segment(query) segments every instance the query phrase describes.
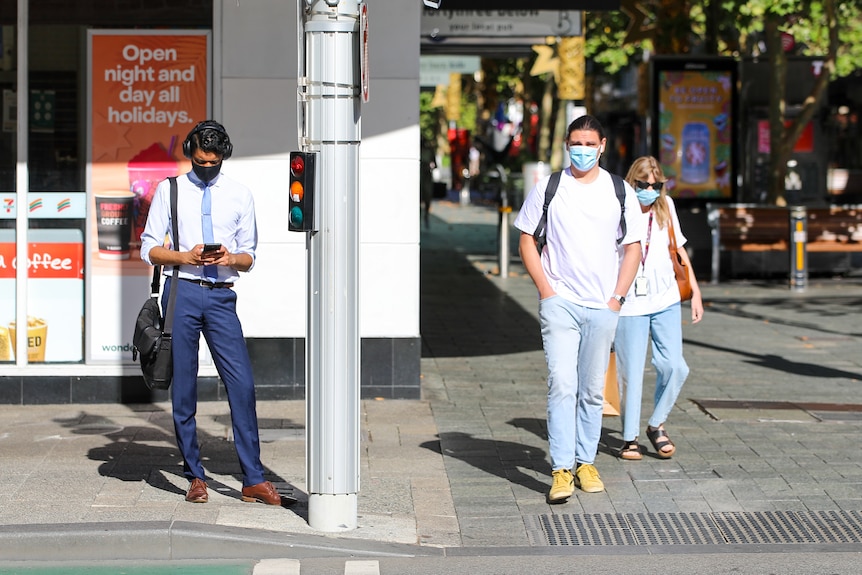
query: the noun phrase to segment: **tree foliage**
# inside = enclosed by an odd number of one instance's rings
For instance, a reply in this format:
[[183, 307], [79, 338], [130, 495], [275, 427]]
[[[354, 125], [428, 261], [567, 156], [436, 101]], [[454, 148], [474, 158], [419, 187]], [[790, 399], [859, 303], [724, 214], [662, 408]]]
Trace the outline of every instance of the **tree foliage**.
[[[586, 16], [586, 57], [609, 74], [617, 73], [628, 65], [647, 58], [651, 54], [685, 54], [767, 58], [771, 67], [769, 116], [771, 141], [769, 200], [778, 204], [784, 204], [784, 177], [793, 146], [806, 124], [813, 117], [831, 79], [849, 75], [862, 67], [862, 0], [623, 0], [620, 12], [589, 12]], [[810, 56], [824, 59], [824, 74], [816, 83], [800, 109], [790, 111], [785, 98], [787, 55]]]

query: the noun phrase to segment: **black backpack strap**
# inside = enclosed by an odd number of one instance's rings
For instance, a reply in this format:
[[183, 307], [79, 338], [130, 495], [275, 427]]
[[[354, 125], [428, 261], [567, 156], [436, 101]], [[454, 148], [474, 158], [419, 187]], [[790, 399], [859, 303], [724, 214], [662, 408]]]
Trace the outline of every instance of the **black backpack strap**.
[[542, 216], [533, 234], [540, 255], [546, 242], [547, 222], [547, 214], [549, 205], [556, 193], [561, 177], [562, 171], [552, 172], [545, 190]]
[[617, 239], [617, 243], [620, 244], [626, 235], [627, 231], [627, 227], [625, 217], [625, 188], [623, 179], [616, 174], [610, 173], [612, 181], [613, 181], [616, 195], [619, 202], [621, 210], [620, 223], [621, 236]]
[[[172, 287], [168, 299], [168, 304], [165, 315], [163, 333], [166, 336], [170, 338], [172, 330], [172, 322], [174, 314], [179, 267], [178, 265], [173, 267], [172, 280]], [[174, 250], [179, 250], [177, 209], [178, 199], [178, 189], [176, 177], [169, 177], [170, 189], [172, 232], [172, 242]]]

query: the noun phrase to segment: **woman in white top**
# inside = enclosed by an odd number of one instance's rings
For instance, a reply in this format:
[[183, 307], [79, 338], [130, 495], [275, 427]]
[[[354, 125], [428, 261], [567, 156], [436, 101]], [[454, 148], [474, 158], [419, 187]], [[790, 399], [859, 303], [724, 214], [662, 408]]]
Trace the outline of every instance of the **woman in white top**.
[[624, 460], [640, 460], [642, 456], [638, 440], [644, 373], [648, 342], [652, 339], [652, 363], [657, 372], [653, 411], [649, 419], [646, 434], [660, 458], [669, 458], [675, 453], [675, 447], [664, 428], [664, 424], [681, 390], [689, 371], [682, 352], [681, 302], [669, 251], [669, 223], [672, 223], [680, 256], [688, 266], [693, 293], [691, 303], [692, 323], [700, 322], [703, 314], [703, 305], [700, 291], [684, 246], [686, 239], [681, 232], [678, 218], [672, 199], [666, 195], [664, 184], [666, 179], [656, 158], [645, 156], [634, 161], [625, 179], [636, 191], [647, 231], [642, 243], [642, 259], [638, 272], [621, 310], [614, 343], [620, 392], [622, 399], [623, 438], [624, 444], [619, 455]]

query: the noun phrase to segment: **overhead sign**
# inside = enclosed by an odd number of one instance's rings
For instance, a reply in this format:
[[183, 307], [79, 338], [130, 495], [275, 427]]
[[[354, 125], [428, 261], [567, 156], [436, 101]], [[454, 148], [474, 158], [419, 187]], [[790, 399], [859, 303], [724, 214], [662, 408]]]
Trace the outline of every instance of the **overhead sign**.
[[[464, 10], [516, 10], [523, 7], [523, 0], [427, 0], [422, 3], [431, 9], [438, 8], [458, 8]], [[574, 10], [605, 11], [620, 10], [620, 0], [535, 0], [529, 3], [533, 8], [543, 10]]]
[[557, 36], [582, 36], [581, 12], [568, 10], [559, 11], [539, 10], [441, 10], [425, 9], [422, 14], [421, 25], [421, 36], [441, 39], [455, 37], [534, 37]]
[[481, 60], [479, 56], [439, 56], [420, 56], [420, 86], [427, 86], [448, 85], [450, 78], [450, 74], [472, 74], [479, 70], [481, 65]]

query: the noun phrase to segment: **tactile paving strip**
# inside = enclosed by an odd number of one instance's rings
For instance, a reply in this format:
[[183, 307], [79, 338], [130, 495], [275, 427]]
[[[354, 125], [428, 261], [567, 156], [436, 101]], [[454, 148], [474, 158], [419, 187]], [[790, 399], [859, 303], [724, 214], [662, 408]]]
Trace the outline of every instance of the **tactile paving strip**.
[[534, 545], [566, 546], [593, 545], [667, 545], [720, 544], [862, 543], [862, 512], [857, 511], [775, 512], [749, 512], [626, 514], [551, 514], [537, 516], [533, 525], [527, 525]]

